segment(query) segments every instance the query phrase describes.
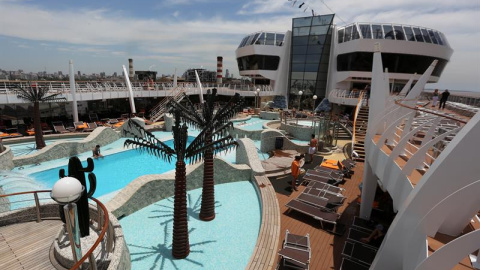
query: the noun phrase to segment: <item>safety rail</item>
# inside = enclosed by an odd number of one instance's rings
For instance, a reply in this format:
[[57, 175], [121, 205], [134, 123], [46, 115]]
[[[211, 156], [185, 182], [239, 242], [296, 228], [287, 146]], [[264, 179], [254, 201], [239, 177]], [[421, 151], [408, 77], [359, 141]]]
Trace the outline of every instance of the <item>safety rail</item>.
[[150, 119], [153, 123], [154, 122], [158, 121], [166, 112], [167, 108], [166, 107], [167, 103], [171, 100], [173, 100], [177, 102], [181, 100], [185, 91], [186, 90], [182, 87], [177, 87], [173, 89], [172, 89], [169, 96], [168, 96], [161, 101], [151, 110], [150, 115]]
[[[101, 229], [100, 233], [97, 239], [88, 251], [84, 254], [82, 258], [69, 269], [72, 270], [81, 269], [83, 263], [88, 259], [90, 269], [97, 269], [97, 261], [93, 253], [94, 251], [104, 239], [107, 233], [106, 251], [110, 254], [113, 250], [114, 244], [114, 231], [113, 227], [109, 225], [110, 221], [108, 211], [104, 205], [97, 199], [92, 197], [91, 199], [97, 204], [97, 229]], [[0, 210], [5, 208], [5, 204], [10, 207], [10, 203], [5, 203], [5, 198], [16, 196], [21, 196], [31, 194], [34, 196], [35, 208], [35, 218], [37, 223], [42, 222], [41, 207], [39, 193], [50, 193], [52, 190], [36, 190], [38, 191], [17, 192], [19, 193], [4, 194], [0, 195]], [[12, 222], [6, 222], [6, 224], [12, 224], [15, 220], [15, 223], [19, 223], [19, 219], [25, 222], [33, 220], [28, 218], [31, 215], [20, 216], [16, 215], [12, 218]], [[23, 199], [15, 202], [27, 203], [24, 208], [31, 207], [28, 203], [29, 200]], [[3, 223], [9, 219], [6, 218], [2, 218]], [[16, 213], [22, 209], [15, 209]], [[5, 214], [7, 212], [0, 212], [1, 214]], [[52, 218], [52, 216], [48, 216], [48, 218]]]

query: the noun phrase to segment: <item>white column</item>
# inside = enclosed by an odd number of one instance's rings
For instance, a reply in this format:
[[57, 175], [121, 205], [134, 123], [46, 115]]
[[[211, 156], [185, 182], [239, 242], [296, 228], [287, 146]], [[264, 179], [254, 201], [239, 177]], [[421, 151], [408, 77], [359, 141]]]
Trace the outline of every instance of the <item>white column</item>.
[[134, 97], [133, 92], [127, 71], [125, 65], [122, 65], [125, 76], [125, 79], [126, 83], [129, 93], [129, 98], [131, 110], [131, 113], [134, 114], [136, 113], [136, 110], [134, 102]]
[[374, 174], [372, 169], [367, 159], [364, 164], [364, 171], [362, 183], [363, 183], [362, 188], [361, 200], [360, 213], [360, 217], [364, 219], [369, 220], [371, 215], [372, 207], [374, 200], [375, 195], [377, 186], [377, 178]]
[[70, 87], [72, 98], [72, 104], [73, 120], [74, 122], [78, 122], [79, 121], [78, 116], [78, 112], [76, 94], [75, 80], [74, 75], [73, 60], [70, 60], [69, 63], [69, 71], [70, 83]]

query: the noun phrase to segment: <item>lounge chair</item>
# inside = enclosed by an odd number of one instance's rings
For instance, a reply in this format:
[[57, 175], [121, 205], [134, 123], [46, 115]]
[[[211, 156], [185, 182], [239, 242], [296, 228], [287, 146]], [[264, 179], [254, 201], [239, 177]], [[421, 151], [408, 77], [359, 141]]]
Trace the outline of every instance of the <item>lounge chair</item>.
[[298, 200], [312, 205], [330, 212], [336, 212], [336, 211], [339, 206], [340, 205], [337, 205], [329, 204], [328, 201], [318, 197], [304, 193], [302, 193], [294, 200]]
[[364, 238], [368, 238], [370, 235], [370, 233], [350, 227], [347, 239], [353, 242], [356, 242], [374, 249], [378, 249], [381, 244], [383, 237], [378, 239], [380, 240], [378, 241], [374, 241], [367, 243], [364, 242], [360, 239]]
[[364, 231], [370, 233], [375, 229], [373, 222], [368, 220], [363, 219], [357, 216], [354, 216], [354, 221], [353, 219], [352, 227], [356, 228], [356, 229]]
[[317, 189], [325, 191], [329, 193], [335, 194], [335, 195], [339, 194], [343, 196], [343, 194], [342, 194], [345, 190], [346, 189], [342, 188], [322, 182], [312, 181], [308, 184], [308, 187]]
[[303, 193], [318, 197], [321, 199], [325, 200], [329, 203], [335, 205], [339, 205], [343, 204], [344, 200], [347, 198], [340, 194], [332, 194], [322, 190], [308, 187], [304, 189]]
[[282, 249], [279, 252], [279, 256], [284, 266], [291, 268], [298, 269], [309, 269], [309, 265], [311, 256], [311, 250], [310, 246], [309, 233], [305, 236], [298, 235], [292, 234], [287, 230], [286, 231], [285, 238]]
[[83, 129], [84, 132], [90, 132], [94, 130], [94, 129], [98, 127], [96, 123], [94, 122], [90, 123], [87, 123], [87, 125], [88, 127]]
[[302, 177], [303, 182], [307, 183], [310, 181], [315, 181], [328, 183], [332, 185], [337, 185], [344, 181], [344, 179], [343, 175], [332, 174], [330, 173], [318, 173], [313, 170], [308, 170], [303, 178]]
[[319, 220], [321, 225], [322, 229], [324, 229], [324, 222], [332, 224], [335, 226], [340, 215], [338, 213], [332, 212], [327, 211], [320, 208], [304, 202], [297, 200], [292, 200], [285, 205], [290, 210], [294, 210], [310, 216], [317, 220]]
[[53, 127], [56, 133], [64, 134], [65, 133], [71, 133], [71, 131], [67, 130], [63, 124], [62, 122], [52, 122]]
[[20, 133], [19, 133], [17, 128], [8, 128], [10, 129], [6, 129], [5, 131], [9, 136], [9, 138], [23, 137], [24, 136]]
[[75, 122], [73, 123], [75, 128], [75, 131], [85, 131], [83, 130], [88, 128], [88, 127], [87, 123], [85, 123], [82, 121], [78, 122]]
[[49, 127], [47, 123], [43, 122], [41, 124], [42, 133], [45, 134], [49, 134], [53, 133], [53, 130]]
[[349, 258], [359, 262], [370, 266], [376, 256], [377, 250], [366, 245], [358, 243], [359, 242], [352, 242], [347, 240], [344, 245], [343, 252], [342, 250], [342, 255]]
[[340, 267], [340, 270], [367, 270], [369, 269], [369, 265], [365, 265], [359, 262], [357, 262], [348, 258], [343, 258], [342, 261], [342, 263]]

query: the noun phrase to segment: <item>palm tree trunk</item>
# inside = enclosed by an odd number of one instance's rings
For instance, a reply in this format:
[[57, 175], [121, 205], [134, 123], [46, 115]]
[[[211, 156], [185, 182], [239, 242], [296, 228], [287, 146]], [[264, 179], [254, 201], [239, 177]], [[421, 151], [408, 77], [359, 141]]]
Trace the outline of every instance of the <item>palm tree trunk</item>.
[[[212, 221], [215, 217], [215, 209], [214, 180], [214, 162], [213, 153], [212, 149], [207, 149], [204, 154], [204, 176], [202, 192], [201, 210], [200, 213], [199, 218], [204, 221]], [[207, 132], [205, 135], [205, 145], [211, 144], [212, 140], [211, 132]]]
[[34, 114], [33, 118], [35, 135], [36, 149], [41, 149], [45, 147], [46, 145], [43, 136], [43, 134], [41, 126], [41, 122], [40, 113], [39, 102], [34, 102], [34, 108], [33, 112]]
[[173, 257], [177, 259], [181, 259], [185, 258], [189, 255], [190, 251], [188, 230], [187, 209], [186, 186], [186, 167], [185, 163], [183, 159], [176, 161], [175, 184], [174, 209], [173, 234], [172, 253]]

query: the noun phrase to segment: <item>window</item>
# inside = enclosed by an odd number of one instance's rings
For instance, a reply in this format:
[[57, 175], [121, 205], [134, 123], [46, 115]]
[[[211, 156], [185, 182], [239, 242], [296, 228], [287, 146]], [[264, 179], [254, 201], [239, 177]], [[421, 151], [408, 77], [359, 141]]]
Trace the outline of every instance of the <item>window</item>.
[[306, 63], [319, 63], [321, 58], [321, 54], [309, 54], [311, 55], [306, 55], [305, 59], [304, 59]]
[[430, 43], [431, 43], [431, 41], [428, 33], [426, 29], [422, 28], [421, 30], [423, 38], [424, 38], [425, 42]]
[[258, 45], [264, 45], [265, 43], [265, 33], [261, 33], [258, 39], [256, 40], [255, 44]]
[[380, 25], [372, 25], [372, 34], [374, 39], [383, 39], [383, 34], [382, 29]]
[[248, 40], [248, 36], [246, 37], [242, 40], [242, 41], [239, 46], [239, 48], [244, 46], [247, 40]]
[[292, 45], [295, 46], [306, 46], [308, 43], [308, 36], [296, 36], [298, 37], [293, 37], [292, 40]]
[[310, 31], [310, 35], [323, 35], [327, 34], [330, 26], [328, 25], [324, 25], [320, 26], [312, 26]]
[[274, 45], [275, 38], [275, 34], [273, 33], [268, 33], [267, 32], [266, 37], [265, 45]]
[[293, 25], [294, 29], [296, 27], [310, 26], [311, 25], [312, 17], [306, 17], [304, 18], [297, 18], [293, 19]]
[[395, 39], [398, 40], [405, 40], [405, 33], [404, 35], [402, 26], [396, 26], [398, 25], [394, 26], [395, 34]]
[[435, 31], [433, 32], [437, 41], [439, 45], [444, 45], [444, 44], [438, 32]]
[[385, 34], [384, 37], [386, 39], [395, 39], [393, 29], [391, 25], [383, 25], [383, 29]]
[[413, 27], [413, 29], [416, 41], [419, 42], [424, 42], [423, 36], [419, 28], [415, 27]]
[[293, 28], [293, 36], [307, 36], [309, 35], [310, 27], [301, 27], [297, 28]]
[[303, 63], [299, 64], [292, 64], [292, 72], [304, 72], [305, 68], [305, 64]]
[[292, 46], [292, 50], [293, 52], [291, 53], [296, 54], [306, 54], [307, 50], [307, 46]]
[[434, 44], [438, 44], [437, 40], [432, 30], [428, 30], [429, 35], [431, 39]]
[[352, 32], [352, 40], [359, 39], [359, 35], [357, 27], [357, 25], [353, 25]]
[[323, 49], [323, 46], [317, 45], [313, 45], [315, 46], [310, 45], [307, 50], [307, 54], [321, 54]]
[[292, 55], [292, 63], [296, 64], [301, 63], [305, 63], [306, 61], [306, 55], [302, 54], [300, 55]]
[[282, 46], [284, 42], [284, 34], [276, 34], [276, 46]]
[[346, 28], [344, 41], [347, 42], [351, 40], [352, 26], [349, 26]]
[[361, 24], [360, 27], [361, 34], [364, 39], [370, 39], [372, 38], [370, 26], [369, 24]]
[[338, 43], [343, 43], [344, 39], [344, 33], [345, 29], [340, 29], [338, 32]]
[[256, 41], [258, 37], [260, 34], [261, 33], [256, 33], [253, 38], [251, 43], [249, 44], [252, 45], [253, 45]]
[[413, 41], [415, 41], [415, 36], [413, 32], [411, 27], [409, 26], [404, 26], [404, 31], [406, 35], [406, 40]]

